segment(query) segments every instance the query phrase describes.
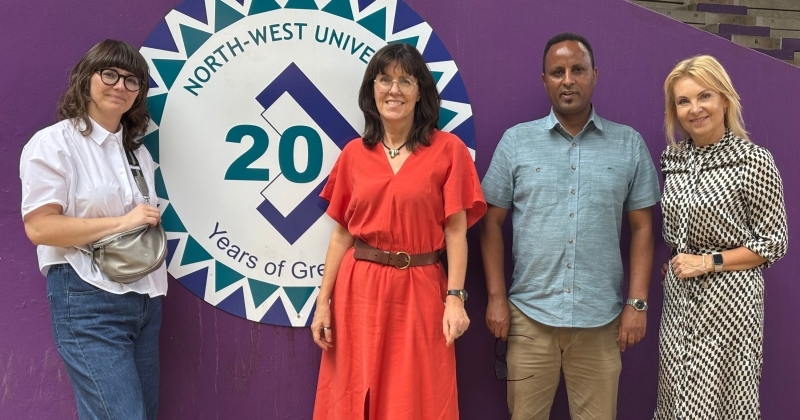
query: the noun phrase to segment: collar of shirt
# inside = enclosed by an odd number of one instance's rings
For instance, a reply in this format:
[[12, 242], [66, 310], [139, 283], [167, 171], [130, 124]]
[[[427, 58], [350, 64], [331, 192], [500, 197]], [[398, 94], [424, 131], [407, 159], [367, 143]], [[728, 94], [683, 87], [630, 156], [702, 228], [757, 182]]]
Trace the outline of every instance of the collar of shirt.
[[[109, 136], [114, 136], [117, 140], [121, 141], [123, 137], [123, 128], [121, 124], [119, 126], [119, 130], [113, 134], [104, 128], [94, 120], [91, 117], [87, 116], [92, 125], [92, 130], [89, 136], [93, 141], [99, 145], [102, 145]], [[81, 119], [77, 119], [77, 123], [76, 125], [79, 131], [83, 131], [85, 127], [85, 122]]]
[[[561, 126], [561, 124], [556, 116], [552, 107], [549, 114], [546, 118], [545, 126], [550, 129], [556, 130], [563, 134], [569, 135], [571, 140], [572, 138], [566, 130], [558, 130]], [[597, 116], [595, 108], [592, 103], [592, 107], [589, 118], [581, 131], [581, 133], [585, 131], [589, 125], [589, 124], [593, 124], [598, 130], [603, 131], [603, 125], [601, 119]]]

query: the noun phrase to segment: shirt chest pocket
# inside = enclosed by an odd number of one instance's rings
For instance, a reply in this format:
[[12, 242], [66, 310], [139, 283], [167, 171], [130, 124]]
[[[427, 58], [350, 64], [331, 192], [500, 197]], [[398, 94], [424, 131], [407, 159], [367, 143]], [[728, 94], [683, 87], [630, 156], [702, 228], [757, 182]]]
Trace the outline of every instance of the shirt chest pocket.
[[514, 201], [518, 203], [525, 203], [533, 209], [547, 207], [557, 204], [558, 200], [558, 178], [555, 164], [550, 162], [534, 162], [520, 167], [515, 175]]
[[620, 206], [623, 205], [628, 193], [630, 186], [630, 178], [628, 168], [623, 164], [612, 162], [600, 162], [583, 166], [588, 170], [589, 181], [584, 185], [588, 185], [588, 194], [591, 202], [595, 204], [607, 206], [616, 205]]

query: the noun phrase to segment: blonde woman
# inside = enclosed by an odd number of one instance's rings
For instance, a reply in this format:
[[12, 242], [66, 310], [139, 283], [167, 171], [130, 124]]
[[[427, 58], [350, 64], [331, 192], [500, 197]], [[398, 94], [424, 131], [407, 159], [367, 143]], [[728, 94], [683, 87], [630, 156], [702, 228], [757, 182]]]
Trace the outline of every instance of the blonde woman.
[[788, 240], [782, 181], [769, 151], [751, 142], [744, 128], [740, 100], [727, 73], [715, 58], [705, 55], [683, 60], [670, 72], [665, 82], [665, 128], [669, 145], [660, 158], [665, 181], [662, 207], [664, 216], [663, 235], [673, 251], [664, 283], [664, 306], [660, 330], [659, 388], [655, 419], [760, 419], [758, 388], [761, 376], [763, 327], [764, 283], [761, 271], [786, 254]]

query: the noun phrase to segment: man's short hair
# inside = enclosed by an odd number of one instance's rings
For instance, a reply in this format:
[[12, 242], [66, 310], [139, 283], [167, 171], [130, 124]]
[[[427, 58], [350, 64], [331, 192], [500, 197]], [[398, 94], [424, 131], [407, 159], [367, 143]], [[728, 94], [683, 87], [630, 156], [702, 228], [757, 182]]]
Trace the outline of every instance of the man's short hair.
[[588, 51], [591, 63], [592, 69], [596, 68], [595, 67], [592, 47], [586, 38], [578, 34], [570, 32], [564, 32], [556, 35], [549, 39], [544, 50], [542, 65], [543, 73], [545, 72], [545, 58], [550, 48], [555, 44], [566, 41], [575, 41], [581, 43]]

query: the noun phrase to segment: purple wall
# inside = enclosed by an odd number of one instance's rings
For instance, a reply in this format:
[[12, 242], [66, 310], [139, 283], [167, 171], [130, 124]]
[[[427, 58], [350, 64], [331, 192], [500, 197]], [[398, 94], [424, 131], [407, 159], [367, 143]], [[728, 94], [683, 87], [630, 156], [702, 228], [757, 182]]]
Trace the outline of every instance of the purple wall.
[[[545, 115], [550, 108], [540, 81], [542, 48], [550, 35], [567, 30], [582, 33], [593, 43], [600, 79], [593, 99], [601, 116], [633, 126], [644, 135], [656, 163], [663, 148], [661, 87], [667, 72], [679, 59], [699, 53], [712, 53], [726, 66], [743, 99], [745, 119], [754, 141], [771, 149], [784, 180], [789, 218], [795, 221], [800, 214], [796, 141], [800, 131], [800, 68], [796, 68], [620, 0], [475, 0], [408, 0], [409, 4], [432, 26], [453, 55], [466, 83], [475, 116], [478, 144], [477, 167], [484, 174], [495, 146], [506, 127]], [[30, 2], [5, 2], [0, 20], [0, 166], [0, 262], [0, 419], [75, 419], [73, 394], [51, 336], [44, 280], [37, 270], [34, 247], [26, 240], [19, 216], [18, 158], [23, 145], [36, 130], [52, 122], [56, 100], [65, 87], [67, 71], [91, 45], [107, 36], [140, 45], [159, 20], [180, 1], [62, 0], [30, 8]], [[229, 419], [234, 418], [307, 419], [311, 417], [319, 354], [307, 330], [260, 325], [229, 315], [201, 301], [176, 282], [171, 282], [169, 297], [165, 299], [162, 342], [162, 419]], [[800, 287], [792, 280], [800, 270], [800, 263], [791, 254], [768, 271], [762, 397], [764, 420], [782, 419], [800, 411], [800, 359], [800, 335], [796, 334], [800, 313]], [[493, 341], [483, 322], [486, 298], [475, 232], [471, 232], [470, 275], [466, 281], [472, 297], [466, 306], [474, 325], [457, 344], [462, 419], [505, 419], [505, 387], [493, 379]], [[647, 339], [624, 354], [619, 403], [620, 420], [639, 420], [651, 417], [656, 397], [657, 363], [657, 330], [661, 307], [659, 276], [654, 268]], [[552, 418], [569, 418], [562, 388]], [[664, 261], [669, 253], [657, 233], [657, 260]], [[790, 220], [790, 239], [797, 238], [799, 224]]]

